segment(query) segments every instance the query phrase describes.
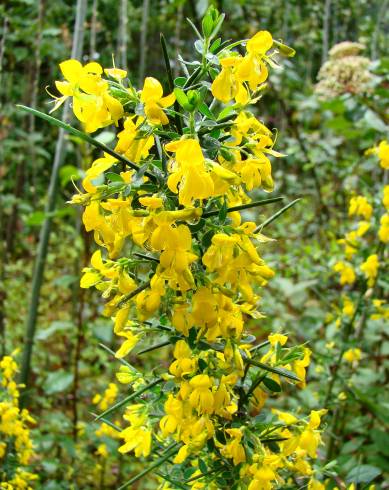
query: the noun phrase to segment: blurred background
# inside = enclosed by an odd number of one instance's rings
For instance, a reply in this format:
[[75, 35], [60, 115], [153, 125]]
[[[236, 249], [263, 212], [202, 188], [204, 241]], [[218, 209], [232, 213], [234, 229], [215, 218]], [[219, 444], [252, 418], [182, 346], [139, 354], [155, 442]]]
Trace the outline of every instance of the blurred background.
[[[90, 0], [83, 2], [55, 0], [6, 0], [0, 4], [0, 224], [1, 228], [0, 297], [0, 355], [19, 349], [18, 359], [25, 358], [26, 345], [34, 341], [31, 359], [23, 369], [28, 369], [28, 406], [37, 423], [32, 435], [38, 451], [32, 468], [41, 476], [35, 488], [56, 489], [114, 488], [140, 464], [118, 456], [115, 432], [91, 423], [91, 414], [102, 400], [94, 395], [100, 394], [109, 405], [118, 395], [119, 388], [112, 386], [118, 365], [100, 343], [116, 350], [110, 319], [103, 319], [100, 295], [78, 288], [80, 273], [93, 252], [92, 240], [80, 223], [81, 210], [67, 203], [96, 153], [82, 141], [68, 134], [64, 140], [63, 159], [56, 185], [54, 209], [48, 211], [47, 198], [59, 130], [20, 111], [15, 104], [24, 104], [48, 113], [51, 108], [49, 93], [56, 93], [54, 81], [61, 78], [58, 64], [71, 56], [76, 10], [86, 7], [81, 60], [95, 60], [105, 67], [115, 66], [127, 69], [133, 85], [140, 88], [146, 75], [156, 77], [167, 87], [160, 43], [160, 33], [165, 34], [176, 77], [183, 72], [178, 57], [193, 58], [195, 35], [185, 18], [190, 17], [196, 26], [211, 2], [226, 15], [222, 36], [232, 40], [248, 38], [263, 28], [296, 50], [296, 57], [282, 60], [280, 68], [272, 71], [267, 90], [257, 107], [257, 113], [268, 127], [279, 129], [276, 150], [289, 155], [272, 163], [277, 195], [284, 195], [288, 202], [300, 196], [303, 200], [266, 232], [278, 241], [264, 246], [261, 252], [278, 273], [263, 293], [261, 309], [267, 316], [251, 326], [259, 339], [274, 330], [286, 332], [293, 338], [308, 342], [314, 353], [307, 389], [282, 400], [283, 406], [322, 407], [325, 401], [330, 409], [326, 443], [320, 457], [333, 461], [339, 484], [344, 489], [356, 464], [368, 467], [359, 484], [361, 489], [375, 481], [378, 488], [385, 488], [389, 439], [385, 429], [388, 405], [383, 386], [387, 378], [387, 314], [369, 310], [355, 344], [364, 353], [360, 364], [348, 363], [340, 378], [350, 383], [351, 391], [337, 384], [328, 401], [324, 388], [331, 376], [337, 346], [332, 344], [338, 332], [344, 291], [331, 268], [342, 254], [339, 239], [347, 228], [349, 197], [364, 192], [379, 204], [386, 179], [375, 156], [364, 152], [388, 137], [389, 47], [388, 0], [268, 0], [258, 1]], [[40, 234], [50, 231], [48, 248], [40, 251], [44, 267], [42, 286], [35, 282], [35, 297], [31, 300], [32, 281]], [[384, 302], [389, 285], [382, 273], [372, 298]], [[96, 134], [99, 140], [110, 145], [115, 135], [108, 129]], [[265, 219], [278, 209], [270, 207], [249, 219]], [[142, 361], [151, 366], [168, 354], [161, 352]], [[152, 479], [138, 488], [157, 488]]]

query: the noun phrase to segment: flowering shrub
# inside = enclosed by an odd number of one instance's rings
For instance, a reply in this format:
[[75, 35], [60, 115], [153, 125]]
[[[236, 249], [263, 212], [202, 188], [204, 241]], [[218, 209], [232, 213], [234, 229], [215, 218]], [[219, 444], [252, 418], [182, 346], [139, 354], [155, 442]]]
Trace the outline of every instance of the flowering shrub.
[[17, 372], [17, 365], [12, 354], [11, 356], [4, 356], [0, 361], [0, 488], [8, 490], [31, 489], [32, 482], [38, 478], [38, 475], [30, 472], [27, 468], [34, 454], [32, 440], [31, 442], [29, 425], [35, 423], [34, 419], [30, 416], [28, 410], [19, 408], [19, 387], [14, 379]]
[[[115, 355], [122, 365], [117, 375], [118, 382], [129, 385], [132, 393], [108, 407], [118, 396], [113, 384], [103, 396], [94, 400], [102, 412], [96, 418], [117, 432], [123, 443], [118, 451], [150, 459], [150, 466], [121, 486], [125, 489], [152, 470], [159, 479], [161, 488], [218, 488], [249, 489], [294, 488], [293, 479], [307, 478], [311, 489], [318, 485], [311, 462], [316, 458], [320, 439], [319, 424], [325, 410], [314, 410], [307, 416], [266, 409], [266, 400], [282, 390], [284, 382], [303, 388], [311, 351], [305, 346], [287, 347], [288, 336], [276, 332], [266, 341], [254, 346], [255, 337], [248, 332], [249, 320], [260, 321], [258, 290], [275, 274], [262, 258], [258, 249], [270, 239], [261, 232], [280, 212], [260, 224], [245, 220], [240, 211], [277, 202], [280, 198], [253, 201], [248, 192], [255, 190], [272, 191], [274, 186], [270, 157], [284, 156], [274, 149], [275, 135], [249, 110], [260, 98], [268, 77], [268, 67], [276, 67], [278, 54], [293, 55], [293, 50], [273, 39], [268, 31], [259, 31], [251, 39], [232, 43], [216, 38], [224, 17], [211, 7], [204, 18], [195, 46], [202, 60], [183, 63], [185, 77], [172, 78], [166, 46], [162, 41], [169, 82], [167, 94], [158, 80], [148, 76], [139, 92], [129, 81], [125, 70], [115, 68], [103, 69], [96, 61], [83, 65], [75, 59], [60, 64], [64, 80], [55, 83], [61, 95], [56, 101], [55, 108], [71, 97], [73, 112], [88, 134], [111, 124], [119, 128], [114, 149], [68, 126], [63, 126], [105, 151], [88, 169], [82, 184], [85, 192], [75, 195], [71, 202], [84, 205], [83, 223], [99, 246], [81, 280], [81, 288], [96, 287], [107, 301], [104, 314], [113, 318], [115, 332], [123, 341]], [[172, 345], [173, 357], [170, 363], [142, 373], [125, 359], [143, 342], [139, 355]], [[108, 419], [119, 408], [125, 407], [123, 418], [127, 425], [124, 429]], [[106, 448], [100, 447], [99, 454], [104, 456]]]
[[[372, 181], [370, 186], [365, 185], [363, 194], [350, 197], [348, 211], [349, 221], [346, 220], [348, 230], [338, 242], [337, 261], [333, 266], [342, 291], [332, 313], [327, 316], [325, 352], [319, 353], [321, 362], [316, 368], [317, 372], [328, 376], [329, 382], [325, 390], [324, 404], [333, 412], [332, 427], [329, 436], [326, 459], [331, 460], [336, 455], [336, 448], [345, 435], [359, 434], [358, 426], [355, 422], [355, 408], [360, 404], [367, 408], [373, 416], [370, 427], [373, 436], [380, 431], [380, 424], [386, 420], [384, 414], [374, 400], [377, 392], [376, 388], [367, 386], [364, 374], [369, 373], [368, 354], [374, 353], [374, 371], [377, 377], [383, 375], [385, 368], [381, 363], [381, 336], [385, 336], [385, 323], [389, 318], [389, 310], [385, 297], [385, 278], [388, 263], [385, 253], [385, 247], [389, 240], [388, 223], [389, 202], [388, 197], [389, 187], [382, 178], [384, 185], [377, 186], [377, 181]], [[387, 141], [383, 142], [365, 153], [377, 155], [382, 174], [377, 164], [377, 173], [383, 177], [389, 154]], [[380, 469], [372, 465], [362, 467], [361, 472], [371, 472], [370, 481], [380, 474]], [[357, 474], [353, 475], [350, 469], [353, 478], [359, 478]]]

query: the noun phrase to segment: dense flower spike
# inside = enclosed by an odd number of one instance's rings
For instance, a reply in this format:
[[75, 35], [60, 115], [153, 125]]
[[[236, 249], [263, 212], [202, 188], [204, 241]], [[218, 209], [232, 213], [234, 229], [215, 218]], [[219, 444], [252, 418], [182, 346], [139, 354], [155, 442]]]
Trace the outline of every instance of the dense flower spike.
[[18, 371], [18, 367], [14, 358], [14, 354], [11, 355], [3, 357], [0, 361], [0, 476], [1, 488], [8, 489], [21, 489], [32, 490], [34, 481], [38, 479], [38, 475], [29, 471], [27, 467], [31, 462], [34, 455], [34, 450], [29, 427], [36, 422], [29, 414], [28, 410], [19, 408], [19, 390], [20, 386], [14, 380]]
[[[310, 350], [304, 346], [288, 347], [286, 335], [273, 334], [259, 349], [251, 345], [255, 338], [247, 332], [247, 320], [260, 319], [258, 290], [275, 274], [261, 256], [260, 245], [270, 239], [258, 232], [256, 223], [244, 220], [239, 211], [256, 205], [248, 193], [253, 190], [272, 191], [274, 187], [270, 157], [284, 156], [273, 149], [276, 137], [247, 107], [257, 101], [268, 77], [268, 66], [276, 66], [277, 45], [268, 31], [260, 31], [249, 40], [227, 46], [218, 39], [211, 44], [224, 17], [211, 7], [203, 21], [202, 62], [188, 79], [176, 78], [174, 92], [164, 97], [161, 82], [148, 76], [139, 92], [126, 83], [126, 72], [115, 68], [105, 70], [109, 80], [103, 78], [103, 69], [96, 63], [80, 64], [72, 60], [60, 64], [65, 81], [56, 83], [63, 98], [72, 97], [74, 113], [89, 132], [119, 121], [120, 130], [114, 151], [95, 160], [83, 180], [84, 193], [74, 196], [73, 202], [85, 205], [83, 220], [87, 231], [92, 231], [99, 246], [81, 280], [81, 288], [95, 286], [106, 300], [105, 314], [113, 319], [115, 333], [124, 340], [115, 356], [121, 360], [141, 342], [152, 342], [145, 352], [171, 344], [174, 356], [166, 372], [162, 366], [142, 376], [126, 362], [118, 374], [119, 382], [131, 385], [133, 392], [128, 398], [115, 404], [117, 389], [111, 384], [102, 398], [98, 394], [94, 400], [102, 412], [101, 417], [110, 415], [116, 407], [125, 406], [121, 453], [134, 452], [136, 458], [159, 454], [162, 463], [171, 456], [174, 466], [169, 483], [184, 482], [184, 488], [222, 488], [263, 489], [280, 488], [292, 472], [307, 480], [313, 473], [309, 460], [316, 458], [320, 442], [319, 423], [324, 411], [314, 411], [308, 416], [264, 411], [265, 401], [281, 389], [282, 383], [292, 383], [304, 388]], [[367, 203], [359, 201], [351, 214], [361, 214], [368, 219]], [[369, 262], [365, 272], [373, 277], [373, 265]], [[104, 456], [106, 448], [100, 447], [99, 454]], [[241, 43], [243, 55], [235, 49]], [[160, 488], [171, 488], [162, 483]]]

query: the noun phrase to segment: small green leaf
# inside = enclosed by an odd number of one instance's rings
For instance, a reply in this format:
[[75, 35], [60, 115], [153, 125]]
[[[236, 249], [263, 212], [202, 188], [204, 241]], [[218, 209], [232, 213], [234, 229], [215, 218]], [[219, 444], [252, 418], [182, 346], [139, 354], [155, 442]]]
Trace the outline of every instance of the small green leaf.
[[375, 466], [367, 465], [360, 465], [353, 468], [348, 474], [346, 478], [346, 483], [369, 483], [375, 479], [375, 478], [381, 474], [381, 470]]
[[276, 382], [273, 379], [265, 377], [262, 382], [268, 389], [274, 392], [281, 392], [281, 386]]
[[174, 93], [176, 97], [177, 101], [183, 109], [190, 111], [192, 111], [193, 108], [189, 101], [187, 96], [183, 90], [177, 87], [174, 89]]
[[294, 57], [296, 53], [296, 51], [292, 48], [278, 41], [274, 40], [273, 41], [274, 45], [276, 46], [281, 54], [288, 57]]
[[44, 383], [43, 384], [43, 388], [46, 394], [50, 395], [56, 393], [60, 393], [66, 391], [70, 387], [73, 382], [73, 374], [66, 372], [63, 370], [59, 370], [54, 372], [49, 373]]

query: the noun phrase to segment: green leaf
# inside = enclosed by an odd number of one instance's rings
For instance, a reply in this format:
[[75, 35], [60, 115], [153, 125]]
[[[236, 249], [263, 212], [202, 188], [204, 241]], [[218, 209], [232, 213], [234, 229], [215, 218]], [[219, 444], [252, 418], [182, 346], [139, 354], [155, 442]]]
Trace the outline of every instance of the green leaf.
[[204, 37], [208, 38], [211, 36], [213, 29], [213, 20], [210, 14], [206, 14], [202, 21], [202, 30]]
[[64, 165], [60, 170], [59, 174], [60, 178], [61, 187], [65, 187], [67, 184], [73, 180], [77, 180], [83, 178], [84, 174], [84, 172], [80, 169], [73, 165]]
[[64, 392], [70, 387], [73, 382], [73, 378], [74, 378], [72, 373], [65, 372], [64, 370], [60, 370], [53, 372], [49, 373], [44, 383], [43, 384], [43, 388], [46, 394], [50, 395], [56, 393]]
[[255, 232], [261, 232], [263, 228], [275, 220], [284, 213], [291, 207], [301, 200], [301, 198], [298, 198], [291, 202], [276, 213], [269, 218], [255, 229]]
[[192, 111], [192, 106], [189, 102], [188, 98], [184, 91], [181, 89], [176, 87], [174, 90], [174, 93], [178, 102], [182, 108], [186, 109], [184, 110]]
[[36, 340], [46, 340], [54, 334], [72, 329], [74, 327], [73, 323], [66, 321], [53, 321], [49, 327], [43, 330], [38, 331], [36, 335]]
[[369, 483], [375, 479], [375, 478], [381, 474], [381, 470], [375, 466], [367, 465], [360, 465], [355, 467], [350, 471], [346, 477], [346, 483]]
[[274, 40], [273, 41], [274, 45], [276, 46], [281, 54], [288, 57], [294, 57], [296, 53], [296, 51], [292, 48], [278, 41]]
[[265, 370], [279, 375], [295, 381], [301, 381], [294, 373], [285, 369], [276, 367], [272, 367], [260, 362], [250, 359], [248, 363]]
[[184, 87], [187, 80], [187, 78], [185, 77], [176, 77], [174, 80], [174, 85], [177, 87]]
[[364, 116], [364, 120], [368, 127], [378, 131], [381, 132], [385, 132], [387, 131], [387, 127], [386, 125], [380, 118], [376, 113], [369, 109], [368, 109], [365, 114]]
[[127, 482], [118, 488], [118, 490], [122, 490], [132, 485], [139, 480], [144, 476], [154, 470], [160, 466], [171, 457], [178, 452], [181, 443], [175, 443], [167, 449], [163, 455], [156, 461], [149, 466], [144, 470], [135, 476]]
[[95, 140], [99, 142], [104, 144], [108, 144], [115, 140], [115, 133], [110, 131], [109, 131], [106, 130], [101, 132], [95, 136]]
[[[90, 144], [100, 149], [109, 154], [118, 160], [124, 163], [134, 170], [139, 170], [139, 166], [135, 163], [110, 148], [96, 139], [91, 137], [90, 135], [79, 130], [62, 121], [35, 109], [22, 105], [16, 105], [24, 111], [34, 115], [41, 118], [54, 125], [63, 129], [73, 135], [80, 138]], [[154, 181], [157, 180], [155, 176], [149, 172], [145, 172], [145, 175]]]
[[214, 115], [209, 108], [203, 101], [198, 107], [198, 110], [205, 116], [213, 120], [215, 120], [215, 116]]
[[162, 378], [157, 378], [157, 379], [140, 389], [128, 396], [118, 402], [97, 416], [95, 420], [100, 420], [101, 418], [106, 416], [110, 414], [129, 402], [138, 397], [156, 385], [162, 382]]
[[45, 212], [41, 211], [37, 211], [28, 216], [28, 217], [25, 222], [27, 226], [41, 226], [44, 221], [46, 217], [46, 216]]
[[274, 392], [281, 392], [281, 387], [277, 382], [270, 378], [265, 377], [262, 382], [268, 389]]
[[124, 183], [124, 182], [123, 178], [119, 174], [112, 172], [107, 172], [105, 175], [107, 179], [111, 181], [112, 182], [117, 182]]

